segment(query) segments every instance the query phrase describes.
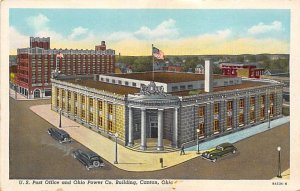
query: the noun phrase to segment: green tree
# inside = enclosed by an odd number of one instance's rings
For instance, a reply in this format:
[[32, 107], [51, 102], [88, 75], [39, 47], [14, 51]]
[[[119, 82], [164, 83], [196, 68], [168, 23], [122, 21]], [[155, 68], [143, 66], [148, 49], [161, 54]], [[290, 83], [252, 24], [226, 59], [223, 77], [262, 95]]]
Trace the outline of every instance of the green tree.
[[133, 71], [136, 72], [152, 71], [152, 57], [150, 56], [145, 57], [147, 56], [139, 56], [141, 57], [136, 57], [136, 58], [133, 63], [132, 66]]

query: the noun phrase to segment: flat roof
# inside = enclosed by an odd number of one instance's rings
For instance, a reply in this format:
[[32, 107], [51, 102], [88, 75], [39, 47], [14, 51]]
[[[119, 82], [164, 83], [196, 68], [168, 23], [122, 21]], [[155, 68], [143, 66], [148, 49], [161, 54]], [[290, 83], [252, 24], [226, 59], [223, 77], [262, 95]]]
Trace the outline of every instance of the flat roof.
[[132, 87], [113, 84], [108, 83], [92, 80], [94, 79], [83, 79], [79, 80], [71, 79], [65, 79], [67, 80], [63, 80], [63, 81], [91, 88], [94, 88], [98, 90], [102, 90], [117, 94], [122, 95], [132, 94], [140, 92], [140, 90], [141, 89]]
[[[177, 83], [182, 82], [197, 81], [204, 80], [206, 75], [202, 74], [174, 72], [154, 72], [154, 81], [153, 78], [153, 73], [151, 72], [143, 72], [141, 73], [136, 73], [116, 74], [108, 74], [108, 76], [112, 76], [117, 77], [131, 79], [149, 81], [153, 81], [163, 83]], [[236, 78], [234, 77], [227, 76], [221, 75], [213, 75], [213, 78], [215, 79], [232, 78]]]
[[[114, 84], [107, 83], [98, 81], [94, 81], [93, 79], [84, 79], [80, 80], [70, 79], [65, 79], [67, 80], [63, 80], [63, 81], [91, 88], [94, 88], [98, 90], [103, 90], [108, 92], [115, 93], [120, 95], [124, 95], [138, 93], [139, 93], [141, 89], [132, 87]], [[225, 86], [213, 88], [213, 92], [217, 92], [226, 91], [230, 90], [243, 89], [260, 86], [269, 84], [270, 83], [263, 82], [243, 81], [242, 84], [231, 85], [229, 86]], [[203, 88], [200, 90], [190, 90], [174, 92], [170, 93], [173, 95], [180, 96], [187, 96], [206, 93]]]
[[[229, 91], [230, 90], [243, 89], [255, 87], [266, 85], [270, 84], [269, 83], [263, 82], [243, 81], [241, 82], [243, 83], [239, 84], [226, 86], [217, 87], [213, 88], [213, 92]], [[200, 89], [202, 90], [190, 90], [175, 92], [171, 93], [173, 94], [171, 95], [184, 96], [194, 95], [208, 93], [203, 90], [205, 89]]]

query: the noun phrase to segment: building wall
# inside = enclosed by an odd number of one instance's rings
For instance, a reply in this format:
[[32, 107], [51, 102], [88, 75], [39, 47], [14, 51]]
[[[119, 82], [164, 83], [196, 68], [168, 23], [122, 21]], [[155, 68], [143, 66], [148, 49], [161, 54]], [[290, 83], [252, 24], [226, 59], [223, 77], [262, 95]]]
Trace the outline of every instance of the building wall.
[[[29, 93], [28, 98], [34, 98], [33, 91], [37, 88], [41, 93], [41, 97], [45, 97], [44, 89], [51, 89], [51, 75], [52, 71], [56, 69], [56, 64], [61, 73], [67, 75], [74, 75], [99, 74], [114, 73], [115, 69], [115, 57], [114, 50], [109, 49], [107, 50], [101, 50], [97, 51], [93, 50], [74, 50], [50, 49], [44, 48], [49, 45], [41, 44], [40, 46], [39, 43], [49, 43], [36, 40], [31, 42], [32, 48], [18, 49], [17, 58], [17, 71], [16, 82], [18, 86], [27, 89]], [[60, 51], [65, 57], [56, 59], [56, 56]]]
[[[229, 93], [228, 95], [210, 96], [203, 96], [202, 102], [196, 98], [195, 99], [183, 100], [180, 112], [179, 143], [180, 144], [187, 143], [196, 141], [197, 136], [196, 132], [197, 128], [200, 128], [200, 123], [204, 123], [204, 133], [203, 137], [199, 132], [199, 140], [204, 141], [209, 139], [227, 134], [234, 131], [238, 131], [269, 120], [269, 115], [268, 111], [273, 107], [273, 113], [270, 113], [270, 120], [280, 117], [282, 114], [282, 87], [273, 88], [267, 88], [253, 89], [252, 93], [240, 92], [238, 90], [236, 94]], [[227, 117], [232, 116], [232, 126], [227, 128]], [[219, 126], [219, 132], [214, 132], [214, 124], [217, 119]], [[204, 107], [205, 109], [203, 118], [199, 116], [200, 107]], [[214, 105], [219, 103], [219, 112], [214, 112]], [[228, 110], [227, 102], [232, 101], [232, 110]], [[255, 120], [250, 120], [250, 111], [254, 112]], [[251, 97], [255, 98], [255, 103], [251, 106], [250, 101]], [[271, 96], [274, 96], [273, 101], [269, 100]], [[243, 104], [240, 104], [240, 100], [243, 100]], [[265, 99], [261, 99], [263, 95]], [[263, 112], [263, 115], [260, 113]]]
[[[80, 123], [85, 126], [102, 134], [106, 136], [112, 136], [117, 132], [119, 139], [123, 142], [125, 142], [125, 102], [115, 102], [112, 100], [108, 100], [102, 95], [95, 95], [88, 91], [78, 91], [74, 89], [67, 86], [58, 85], [54, 84], [52, 87], [52, 93], [51, 106], [52, 110], [57, 111], [62, 108], [62, 114]], [[109, 110], [110, 106], [109, 105], [113, 106], [111, 112]], [[111, 128], [109, 128], [110, 121], [112, 124]], [[77, 96], [77, 103], [75, 100], [75, 96]], [[99, 121], [102, 117], [102, 126], [100, 121]], [[102, 110], [100, 106], [102, 102]], [[77, 114], [75, 114], [75, 110], [77, 110]]]
[[[178, 142], [179, 146], [182, 144], [195, 143], [197, 136], [197, 129], [200, 129], [200, 124], [204, 124], [202, 134], [199, 133], [199, 141], [204, 141], [236, 131], [238, 131], [265, 122], [269, 120], [269, 115], [268, 110], [270, 110], [270, 120], [274, 119], [280, 117], [282, 113], [282, 84], [275, 84], [252, 88], [222, 92], [215, 92], [191, 96], [182, 97], [178, 103], [179, 108], [178, 117]], [[58, 111], [59, 108], [63, 108], [63, 114], [84, 125], [107, 136], [111, 136], [117, 131], [121, 140], [125, 145], [128, 138], [128, 120], [127, 97], [118, 95], [103, 91], [99, 91], [61, 81], [53, 80], [52, 95], [51, 103], [53, 111]], [[163, 131], [164, 139], [172, 140], [173, 136], [174, 116], [174, 109], [168, 105], [163, 113]], [[137, 107], [132, 109], [133, 117], [134, 139], [141, 139], [141, 110]], [[147, 138], [150, 138], [150, 116], [157, 116], [157, 108], [162, 108], [162, 104], [157, 103], [160, 105], [153, 106], [146, 110], [146, 120]], [[205, 107], [202, 118], [199, 113], [201, 107]], [[227, 119], [231, 116], [231, 126], [227, 126]], [[252, 111], [254, 115], [254, 120], [249, 119]], [[103, 120], [102, 126], [98, 120], [101, 116]], [[108, 128], [110, 120], [112, 123], [112, 129]], [[102, 110], [98, 107], [102, 102]], [[77, 115], [74, 113], [77, 105]], [[91, 121], [91, 112], [94, 118]], [[77, 104], [75, 101], [75, 96], [77, 96]], [[231, 109], [229, 106], [229, 101], [231, 104]], [[91, 97], [92, 102], [88, 101]], [[113, 105], [110, 111], [110, 105]]]

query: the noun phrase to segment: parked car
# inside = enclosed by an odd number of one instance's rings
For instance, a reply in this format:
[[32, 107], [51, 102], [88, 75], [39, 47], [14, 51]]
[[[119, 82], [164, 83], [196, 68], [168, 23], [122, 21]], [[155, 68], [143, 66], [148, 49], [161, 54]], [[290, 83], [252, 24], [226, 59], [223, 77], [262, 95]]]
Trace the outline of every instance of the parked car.
[[100, 156], [95, 153], [91, 151], [83, 151], [79, 149], [73, 151], [72, 156], [83, 164], [87, 169], [88, 170], [92, 168], [104, 167], [105, 166], [103, 161], [100, 157]]
[[49, 128], [48, 130], [48, 134], [52, 136], [55, 139], [59, 141], [59, 143], [70, 142], [71, 142], [71, 138], [69, 134], [63, 130], [55, 128]]
[[210, 150], [203, 153], [202, 153], [201, 157], [204, 159], [209, 160], [213, 162], [215, 162], [220, 158], [228, 154], [234, 153], [233, 154], [237, 152], [237, 148], [235, 147], [230, 143], [222, 143], [215, 148]]

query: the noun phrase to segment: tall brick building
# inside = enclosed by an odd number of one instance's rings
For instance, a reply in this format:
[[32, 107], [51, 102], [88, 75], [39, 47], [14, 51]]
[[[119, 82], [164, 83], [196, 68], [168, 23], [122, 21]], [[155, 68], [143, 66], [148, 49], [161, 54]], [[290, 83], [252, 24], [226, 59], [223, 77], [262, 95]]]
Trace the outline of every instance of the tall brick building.
[[[115, 67], [115, 51], [111, 49], [106, 49], [105, 41], [101, 41], [101, 45], [95, 47], [95, 50], [51, 49], [50, 48], [50, 38], [38, 38], [30, 37], [30, 48], [22, 48], [17, 50], [17, 74], [16, 81], [18, 92], [29, 98], [38, 98], [51, 96], [51, 74], [57, 65], [60, 72], [65, 75], [77, 75], [100, 74], [114, 73]], [[57, 58], [56, 54], [63, 53], [63, 58]]]

